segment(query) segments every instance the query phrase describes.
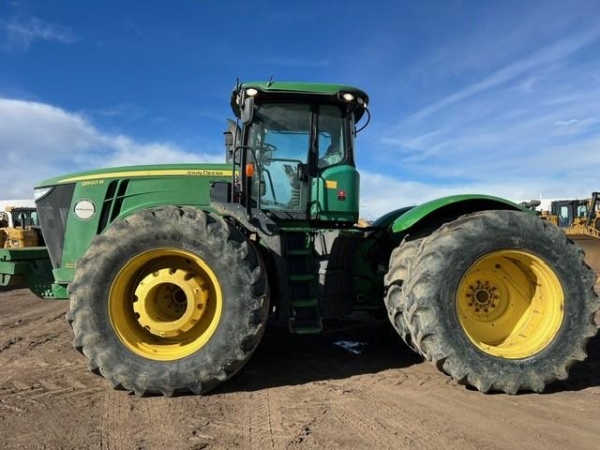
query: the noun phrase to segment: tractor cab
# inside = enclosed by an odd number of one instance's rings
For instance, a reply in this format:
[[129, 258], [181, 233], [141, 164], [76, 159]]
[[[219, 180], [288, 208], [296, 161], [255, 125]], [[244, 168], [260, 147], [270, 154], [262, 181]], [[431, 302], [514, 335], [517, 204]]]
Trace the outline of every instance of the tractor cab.
[[356, 125], [367, 109], [368, 96], [360, 90], [344, 86], [324, 84], [271, 82], [267, 83], [245, 83], [236, 87], [232, 93], [231, 106], [238, 120], [237, 124], [230, 123], [227, 148], [229, 161], [234, 165], [233, 201], [245, 207], [250, 214], [253, 209], [259, 210], [275, 221], [296, 220], [353, 225], [358, 219], [359, 176], [354, 159], [354, 138], [357, 132]]
[[39, 226], [39, 222], [36, 208], [26, 207], [15, 207], [8, 210], [10, 218], [15, 228], [20, 228], [35, 227]]
[[589, 210], [585, 222], [585, 226], [592, 227], [597, 230], [600, 230], [600, 192], [593, 192], [592, 196], [589, 200], [588, 204]]
[[558, 226], [562, 228], [571, 226], [579, 219], [587, 219], [589, 211], [589, 205], [587, 200], [559, 200], [551, 203], [551, 214], [557, 217]]

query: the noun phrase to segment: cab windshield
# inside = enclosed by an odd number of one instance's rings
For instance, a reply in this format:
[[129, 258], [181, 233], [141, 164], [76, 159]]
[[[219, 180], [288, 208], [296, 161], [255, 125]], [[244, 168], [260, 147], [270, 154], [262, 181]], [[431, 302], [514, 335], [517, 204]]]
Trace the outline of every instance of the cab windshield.
[[12, 210], [13, 227], [21, 227], [38, 226], [39, 224], [37, 210], [32, 208], [16, 208]]
[[[316, 164], [319, 171], [349, 161], [348, 125], [343, 110], [334, 105], [284, 104], [263, 104], [257, 106], [248, 136], [248, 144], [253, 150], [253, 155], [258, 169], [255, 178], [257, 184], [253, 192], [253, 200], [263, 209], [284, 209], [296, 211], [307, 211], [310, 191], [308, 183], [309, 164]], [[315, 157], [308, 158], [313, 149]]]

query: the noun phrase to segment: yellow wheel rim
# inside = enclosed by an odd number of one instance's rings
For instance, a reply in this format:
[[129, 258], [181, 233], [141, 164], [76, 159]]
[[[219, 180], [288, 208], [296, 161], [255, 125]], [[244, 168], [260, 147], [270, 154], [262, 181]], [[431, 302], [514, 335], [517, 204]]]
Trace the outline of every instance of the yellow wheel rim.
[[204, 346], [215, 332], [221, 316], [223, 303], [221, 287], [213, 271], [201, 258], [190, 252], [177, 249], [166, 248], [147, 251], [134, 257], [120, 270], [110, 288], [108, 306], [110, 323], [121, 341], [129, 350], [147, 359], [166, 361], [181, 359], [192, 354]]
[[456, 297], [456, 309], [460, 324], [468, 337], [477, 348], [493, 356], [510, 359], [520, 359], [529, 357], [538, 353], [548, 346], [556, 336], [564, 320], [564, 294], [559, 280], [549, 265], [538, 257], [526, 252], [514, 250], [504, 250], [491, 253], [477, 260], [467, 271], [461, 279]]

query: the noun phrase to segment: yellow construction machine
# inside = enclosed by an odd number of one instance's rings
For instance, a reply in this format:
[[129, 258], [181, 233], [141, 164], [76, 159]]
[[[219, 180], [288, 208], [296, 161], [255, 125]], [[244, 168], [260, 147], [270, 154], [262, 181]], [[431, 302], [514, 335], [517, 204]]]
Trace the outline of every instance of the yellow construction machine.
[[35, 206], [17, 205], [19, 206], [7, 205], [2, 205], [5, 207], [0, 210], [0, 248], [14, 248], [31, 247], [43, 245], [43, 240], [40, 229], [36, 210]]
[[546, 220], [550, 221], [564, 230], [565, 234], [585, 251], [585, 259], [588, 265], [598, 274], [600, 274], [600, 192], [592, 192], [591, 198], [574, 200], [561, 200], [553, 201], [550, 206], [550, 211], [546, 212], [542, 212], [541, 217]]

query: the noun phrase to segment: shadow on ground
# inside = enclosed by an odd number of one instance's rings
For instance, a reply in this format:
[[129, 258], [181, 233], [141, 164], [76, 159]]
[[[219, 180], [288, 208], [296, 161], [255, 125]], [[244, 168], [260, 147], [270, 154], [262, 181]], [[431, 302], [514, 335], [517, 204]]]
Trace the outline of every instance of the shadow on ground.
[[600, 333], [590, 340], [587, 347], [588, 358], [584, 361], [575, 365], [569, 372], [569, 379], [557, 382], [548, 387], [546, 393], [551, 393], [565, 391], [577, 391], [592, 387], [600, 386]]
[[286, 329], [272, 328], [268, 329], [260, 345], [240, 375], [227, 382], [218, 392], [252, 391], [281, 386], [297, 385], [324, 380], [346, 379], [358, 375], [377, 373], [388, 369], [403, 368], [421, 362], [421, 358], [409, 349], [386, 321], [372, 321], [366, 324], [358, 324], [351, 322], [339, 323], [337, 331], [328, 332], [321, 335], [292, 335]]
[[[235, 377], [215, 392], [255, 391], [267, 388], [303, 384], [317, 381], [346, 379], [357, 375], [372, 374], [391, 369], [401, 369], [420, 363], [429, 364], [407, 347], [387, 322], [374, 322], [355, 328], [347, 328], [317, 336], [304, 336], [292, 335], [285, 329], [269, 329], [265, 335], [261, 344], [239, 376]], [[548, 386], [545, 392], [549, 394], [567, 391], [577, 391], [592, 387], [600, 386], [600, 335], [596, 335], [588, 344], [588, 359], [577, 364], [570, 370], [568, 380], [556, 382]], [[358, 344], [354, 349], [344, 348], [353, 344]], [[440, 377], [448, 376], [440, 373]]]

